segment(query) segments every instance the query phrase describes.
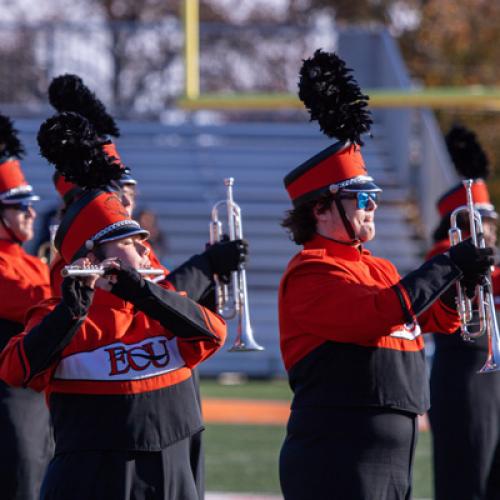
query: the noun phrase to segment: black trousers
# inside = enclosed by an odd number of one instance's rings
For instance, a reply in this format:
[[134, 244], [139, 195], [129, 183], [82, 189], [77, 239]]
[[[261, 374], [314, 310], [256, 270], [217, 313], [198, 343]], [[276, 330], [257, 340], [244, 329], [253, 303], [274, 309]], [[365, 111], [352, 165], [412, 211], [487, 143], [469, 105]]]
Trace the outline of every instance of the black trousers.
[[200, 500], [195, 479], [197, 464], [193, 462], [192, 438], [186, 438], [171, 445], [163, 450], [156, 452], [122, 451], [103, 451], [75, 452], [56, 455], [49, 465], [40, 496], [42, 500]]
[[[203, 439], [203, 432], [199, 432], [191, 437], [191, 465], [195, 479], [196, 488], [200, 499], [204, 499], [205, 483], [205, 459]], [[202, 410], [200, 388], [200, 380], [198, 371], [196, 368], [192, 370], [192, 379], [195, 389], [198, 404], [200, 408], [200, 412]]]
[[436, 351], [431, 374], [431, 409], [429, 413], [433, 441], [435, 500], [500, 500], [500, 373], [476, 374], [486, 360], [486, 352], [465, 350]]
[[288, 423], [287, 434], [280, 454], [280, 479], [283, 495], [286, 500], [407, 500], [411, 498], [411, 474], [418, 429], [415, 415], [381, 409], [362, 408], [358, 409], [325, 408], [316, 410], [293, 410]]
[[53, 452], [53, 446], [49, 421], [49, 414], [43, 394], [27, 389], [11, 388], [0, 381], [0, 499], [5, 500], [34, 500], [39, 498], [39, 491], [43, 476]]

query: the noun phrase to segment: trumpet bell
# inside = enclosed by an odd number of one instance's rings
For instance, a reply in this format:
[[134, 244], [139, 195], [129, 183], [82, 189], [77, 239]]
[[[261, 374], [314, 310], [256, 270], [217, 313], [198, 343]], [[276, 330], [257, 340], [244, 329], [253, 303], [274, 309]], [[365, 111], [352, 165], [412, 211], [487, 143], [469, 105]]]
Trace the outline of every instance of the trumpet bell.
[[485, 363], [478, 373], [490, 373], [500, 371], [500, 332], [496, 316], [494, 296], [491, 278], [491, 274], [487, 280], [485, 288], [487, 324], [488, 326], [488, 355]]
[[[251, 324], [246, 276], [246, 271], [243, 265], [238, 270], [231, 272], [231, 278], [230, 283], [223, 283], [218, 276], [214, 275], [216, 298], [216, 311], [225, 319], [237, 318], [237, 337], [228, 352], [238, 352], [261, 351], [265, 349], [254, 340]], [[224, 233], [224, 225], [219, 216], [219, 212], [223, 210], [226, 212], [226, 224], [229, 240], [243, 239], [241, 208], [234, 202], [232, 189], [234, 184], [234, 178], [228, 178], [223, 181], [226, 188], [226, 199], [215, 203], [212, 209], [210, 223], [210, 244], [221, 241]]]
[[498, 331], [492, 332], [488, 339], [489, 343], [489, 351], [487, 359], [484, 365], [478, 372], [480, 374], [497, 372], [500, 371], [500, 335]]
[[237, 338], [231, 347], [227, 352], [242, 352], [261, 351], [265, 350], [264, 347], [260, 346], [253, 338], [248, 337], [244, 338]]

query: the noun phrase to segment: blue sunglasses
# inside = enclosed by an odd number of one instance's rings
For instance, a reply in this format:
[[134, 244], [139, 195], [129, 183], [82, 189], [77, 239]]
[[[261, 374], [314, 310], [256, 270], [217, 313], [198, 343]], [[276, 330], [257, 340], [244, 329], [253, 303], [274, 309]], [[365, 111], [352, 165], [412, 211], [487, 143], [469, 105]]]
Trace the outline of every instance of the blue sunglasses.
[[368, 207], [370, 199], [377, 205], [379, 201], [379, 193], [375, 192], [365, 192], [361, 191], [347, 195], [342, 195], [341, 198], [348, 199], [356, 199], [357, 203], [357, 208], [364, 210]]

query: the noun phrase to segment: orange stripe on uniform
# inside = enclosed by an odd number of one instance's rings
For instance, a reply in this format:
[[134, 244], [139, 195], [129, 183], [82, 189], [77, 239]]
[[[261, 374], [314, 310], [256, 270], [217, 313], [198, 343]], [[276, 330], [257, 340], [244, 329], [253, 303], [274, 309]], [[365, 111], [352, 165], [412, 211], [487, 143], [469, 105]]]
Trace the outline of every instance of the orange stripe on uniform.
[[52, 379], [51, 384], [51, 392], [69, 393], [76, 394], [92, 394], [111, 395], [136, 394], [148, 392], [161, 389], [175, 385], [186, 380], [191, 377], [191, 369], [184, 367], [178, 370], [159, 376], [145, 379], [129, 381], [102, 381], [62, 380]]

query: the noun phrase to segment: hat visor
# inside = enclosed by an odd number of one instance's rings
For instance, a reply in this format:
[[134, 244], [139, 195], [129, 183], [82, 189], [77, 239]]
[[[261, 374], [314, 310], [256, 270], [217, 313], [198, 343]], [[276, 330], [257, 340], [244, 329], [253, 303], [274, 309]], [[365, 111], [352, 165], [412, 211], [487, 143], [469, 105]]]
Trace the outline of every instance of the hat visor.
[[480, 209], [478, 210], [482, 218], [498, 220], [498, 214], [495, 210], [485, 209]]
[[137, 180], [130, 176], [126, 175], [122, 175], [122, 176], [118, 181], [118, 182], [120, 186], [133, 185], [133, 186], [137, 185]]
[[98, 240], [96, 243], [98, 245], [108, 242], [114, 241], [127, 238], [134, 236], [141, 236], [140, 240], [145, 240], [149, 238], [150, 234], [147, 230], [141, 228], [133, 227], [129, 227], [125, 226], [107, 234], [104, 238]]
[[0, 200], [1, 204], [9, 205], [20, 204], [25, 204], [27, 205], [40, 200], [40, 196], [33, 194], [29, 194], [25, 193], [11, 196], [7, 198]]
[[366, 180], [368, 181], [362, 181], [356, 182], [340, 189], [341, 192], [382, 192], [382, 189], [376, 184], [372, 181]]

